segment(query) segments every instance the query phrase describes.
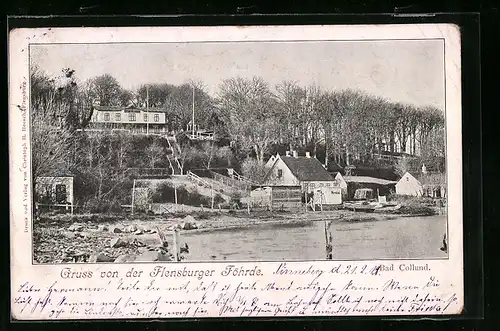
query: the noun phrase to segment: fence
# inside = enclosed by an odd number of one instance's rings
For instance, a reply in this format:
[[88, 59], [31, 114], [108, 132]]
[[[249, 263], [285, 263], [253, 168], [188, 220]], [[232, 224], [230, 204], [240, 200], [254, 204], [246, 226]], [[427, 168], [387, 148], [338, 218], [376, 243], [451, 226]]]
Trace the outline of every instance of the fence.
[[270, 187], [263, 187], [254, 189], [251, 193], [250, 199], [252, 207], [252, 209], [256, 209], [263, 208], [271, 211], [274, 210], [281, 210], [300, 209], [302, 206], [302, 192], [300, 186], [274, 186]]
[[243, 191], [247, 191], [251, 190], [252, 184], [245, 181], [240, 180], [225, 176], [215, 172], [212, 172], [213, 179], [227, 186]]

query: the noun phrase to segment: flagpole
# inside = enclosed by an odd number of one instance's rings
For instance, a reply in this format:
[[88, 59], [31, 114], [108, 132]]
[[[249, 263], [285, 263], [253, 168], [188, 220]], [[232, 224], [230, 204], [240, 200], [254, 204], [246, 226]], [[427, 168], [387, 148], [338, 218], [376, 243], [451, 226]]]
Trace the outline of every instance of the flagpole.
[[192, 97], [193, 95], [192, 106], [192, 136], [194, 140], [195, 131], [194, 124], [195, 126], [194, 120], [195, 122], [194, 104], [195, 92], [195, 88], [193, 83], [193, 90]]
[[147, 84], [146, 88], [147, 96], [147, 101], [146, 99], [147, 104], [146, 111], [146, 117], [147, 131], [147, 135], [149, 135], [149, 87]]

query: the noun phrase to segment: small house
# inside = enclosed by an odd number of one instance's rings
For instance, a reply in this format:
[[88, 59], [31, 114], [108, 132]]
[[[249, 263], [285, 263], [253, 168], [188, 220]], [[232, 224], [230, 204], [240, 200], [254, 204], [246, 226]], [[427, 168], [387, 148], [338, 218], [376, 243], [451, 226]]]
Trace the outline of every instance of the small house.
[[396, 184], [396, 194], [414, 196], [422, 196], [434, 198], [444, 198], [446, 195], [446, 179], [444, 174], [440, 173], [427, 173], [425, 170], [422, 174], [418, 175], [406, 172]]
[[[375, 196], [385, 196], [389, 194], [395, 190], [396, 181], [392, 181], [380, 178], [371, 177], [367, 176], [344, 176], [344, 180], [346, 181], [347, 185], [347, 199], [350, 200], [355, 198], [356, 191], [360, 189], [370, 189], [374, 192]], [[367, 190], [364, 191], [368, 192]]]
[[300, 186], [302, 194], [312, 195], [316, 202], [320, 196], [323, 204], [342, 204], [341, 190], [334, 179], [331, 175], [316, 158], [312, 158], [308, 152], [303, 156], [298, 156], [298, 152], [294, 151], [291, 157], [288, 151], [286, 156], [277, 155], [275, 161], [269, 169], [263, 180], [262, 185], [267, 186]]
[[331, 174], [335, 181], [336, 185], [337, 186], [341, 188], [341, 190], [342, 196], [344, 200], [347, 198], [347, 193], [348, 185], [344, 178], [341, 174], [340, 172], [333, 172]]
[[51, 177], [36, 177], [36, 202], [39, 206], [52, 207], [64, 207], [73, 209], [74, 202], [73, 181], [73, 176], [55, 176]]
[[410, 172], [406, 172], [395, 185], [396, 190], [396, 194], [401, 195], [418, 196], [422, 196], [423, 192], [423, 187], [420, 181], [414, 176]]

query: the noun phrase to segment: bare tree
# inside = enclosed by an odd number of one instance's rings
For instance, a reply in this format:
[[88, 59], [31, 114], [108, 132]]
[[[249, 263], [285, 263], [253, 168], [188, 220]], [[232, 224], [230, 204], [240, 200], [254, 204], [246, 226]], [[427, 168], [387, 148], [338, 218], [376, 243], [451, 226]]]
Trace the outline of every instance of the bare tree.
[[402, 158], [398, 158], [395, 164], [394, 165], [394, 170], [397, 175], [401, 177], [407, 172], [411, 170], [410, 163], [408, 159], [409, 158], [403, 157]]
[[246, 149], [253, 149], [258, 162], [264, 164], [264, 154], [267, 150], [272, 142], [276, 141], [277, 137], [276, 114], [277, 116], [277, 102], [267, 85], [262, 78], [254, 77], [253, 79], [235, 78], [224, 80], [220, 87], [219, 100], [219, 106], [222, 113], [223, 119], [233, 140]]
[[249, 157], [242, 162], [241, 169], [243, 176], [257, 183], [261, 183], [264, 179], [268, 171], [264, 164], [261, 163], [257, 160], [253, 158]]
[[89, 85], [88, 90], [90, 91], [90, 95], [93, 100], [97, 102], [101, 105], [108, 106], [124, 106], [127, 104], [122, 104], [124, 94], [123, 90], [117, 80], [112, 76], [108, 74], [105, 74], [94, 78], [89, 81]]
[[155, 139], [152, 144], [149, 145], [146, 150], [147, 151], [147, 155], [149, 159], [151, 168], [155, 168], [156, 165], [164, 159], [165, 155], [165, 149], [163, 145], [161, 143], [159, 139]]

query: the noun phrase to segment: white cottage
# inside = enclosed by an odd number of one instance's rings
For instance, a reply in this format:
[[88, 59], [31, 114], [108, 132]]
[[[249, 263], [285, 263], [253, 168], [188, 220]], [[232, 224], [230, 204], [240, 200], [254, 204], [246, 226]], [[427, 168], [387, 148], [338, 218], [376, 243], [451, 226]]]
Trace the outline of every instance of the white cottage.
[[415, 176], [408, 172], [406, 172], [396, 184], [396, 194], [416, 196], [424, 196], [434, 198], [446, 198], [446, 178], [445, 174], [439, 173], [429, 173], [426, 171], [419, 176]]
[[277, 155], [274, 163], [270, 166], [269, 170], [264, 178], [262, 186], [300, 186], [303, 193], [312, 194], [314, 198], [318, 203], [327, 204], [342, 204], [342, 191], [336, 181], [317, 159], [310, 157], [310, 153], [306, 153], [306, 156], [299, 156], [295, 150], [292, 156], [283, 156]]
[[423, 192], [423, 187], [421, 183], [418, 179], [408, 172], [406, 172], [396, 184], [396, 194], [401, 195], [422, 196]]
[[337, 186], [341, 188], [342, 192], [343, 199], [347, 199], [348, 185], [344, 178], [341, 174], [340, 172], [335, 172], [331, 174], [333, 176]]

